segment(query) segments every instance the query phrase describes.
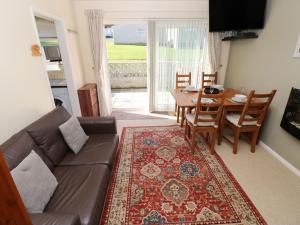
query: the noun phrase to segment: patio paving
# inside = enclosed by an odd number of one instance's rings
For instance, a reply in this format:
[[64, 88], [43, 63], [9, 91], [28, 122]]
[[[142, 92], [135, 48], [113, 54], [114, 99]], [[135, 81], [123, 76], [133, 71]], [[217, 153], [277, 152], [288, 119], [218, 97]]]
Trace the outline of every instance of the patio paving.
[[113, 103], [112, 107], [113, 109], [112, 116], [116, 117], [117, 120], [139, 120], [160, 119], [170, 119], [175, 120], [174, 113], [172, 112], [169, 113], [165, 112], [149, 112], [149, 99], [148, 94], [146, 88], [132, 88], [130, 89], [112, 89], [112, 97]]
[[149, 104], [148, 97], [147, 89], [145, 88], [137, 88], [133, 89], [112, 89], [112, 106], [113, 110], [124, 109], [142, 109], [146, 111], [148, 111]]

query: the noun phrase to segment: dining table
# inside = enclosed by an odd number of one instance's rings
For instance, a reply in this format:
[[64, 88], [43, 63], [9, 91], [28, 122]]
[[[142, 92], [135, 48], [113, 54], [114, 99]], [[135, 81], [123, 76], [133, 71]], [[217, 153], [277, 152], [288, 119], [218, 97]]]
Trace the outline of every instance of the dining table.
[[[171, 90], [171, 94], [175, 100], [179, 108], [180, 106], [181, 112], [181, 118], [180, 123], [181, 127], [183, 127], [185, 118], [185, 114], [186, 110], [190, 110], [191, 108], [196, 107], [196, 104], [199, 93], [199, 91], [186, 91], [182, 88], [178, 88], [178, 89]], [[240, 94], [240, 91], [236, 89], [232, 88], [224, 88], [224, 100], [220, 126], [224, 126], [224, 119], [228, 111], [229, 112], [240, 112], [242, 111], [245, 104], [245, 103], [240, 102], [236, 102], [232, 100], [232, 97], [236, 95], [236, 94]]]

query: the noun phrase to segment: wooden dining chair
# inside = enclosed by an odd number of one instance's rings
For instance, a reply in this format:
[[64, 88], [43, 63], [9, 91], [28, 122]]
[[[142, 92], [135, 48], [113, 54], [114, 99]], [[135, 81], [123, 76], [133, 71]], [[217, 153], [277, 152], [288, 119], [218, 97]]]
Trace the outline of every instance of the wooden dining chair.
[[242, 112], [240, 114], [236, 113], [227, 114], [227, 112], [224, 112], [225, 117], [223, 123], [227, 127], [228, 127], [234, 131], [234, 142], [230, 141], [224, 134], [224, 125], [220, 130], [220, 138], [225, 137], [223, 138], [233, 145], [233, 153], [236, 154], [239, 140], [241, 133], [246, 133], [253, 134], [250, 136], [251, 152], [254, 154], [260, 129], [267, 113], [269, 107], [276, 92], [274, 89], [271, 93], [263, 94], [256, 94], [253, 89], [248, 96], [247, 101], [244, 107]]
[[191, 72], [190, 72], [187, 74], [179, 74], [177, 71], [176, 73], [176, 89], [180, 88], [184, 88], [188, 85], [185, 84], [191, 85]]
[[217, 84], [218, 76], [218, 72], [217, 72], [213, 74], [205, 74], [203, 71], [202, 76], [202, 88], [206, 88], [211, 86], [212, 85]]
[[[186, 114], [185, 134], [185, 138], [191, 146], [193, 153], [194, 153], [196, 146], [196, 133], [207, 134], [206, 138], [204, 137], [207, 141], [210, 148], [211, 154], [214, 154], [215, 150], [214, 149], [215, 143], [217, 136], [218, 128], [221, 116], [224, 100], [224, 93], [216, 94], [204, 94], [202, 89], [199, 93], [197, 101], [196, 109], [194, 114]], [[207, 102], [210, 100], [212, 102]]]
[[[187, 84], [190, 85], [191, 85], [191, 72], [190, 72], [187, 74], [179, 74], [177, 71], [176, 73], [176, 89], [182, 88], [186, 88]], [[177, 115], [177, 123], [179, 123], [179, 119], [180, 113], [181, 108], [179, 107], [178, 106], [176, 101], [175, 104], [175, 111]]]

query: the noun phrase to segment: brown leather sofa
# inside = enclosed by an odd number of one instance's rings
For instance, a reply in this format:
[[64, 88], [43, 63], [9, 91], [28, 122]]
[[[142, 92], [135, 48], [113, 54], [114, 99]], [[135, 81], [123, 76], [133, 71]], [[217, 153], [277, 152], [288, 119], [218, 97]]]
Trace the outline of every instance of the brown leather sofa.
[[93, 118], [79, 118], [81, 124], [85, 132], [90, 138], [79, 153], [75, 155], [69, 148], [65, 142], [58, 128], [63, 123], [70, 118], [69, 114], [62, 106], [47, 114], [12, 137], [4, 143], [1, 147], [8, 166], [10, 170], [16, 167], [32, 150], [36, 151], [53, 173], [59, 183], [57, 188], [42, 214], [31, 214], [30, 216], [34, 225], [98, 225], [101, 215], [109, 180], [115, 157], [119, 139], [116, 133], [116, 122], [113, 117]]

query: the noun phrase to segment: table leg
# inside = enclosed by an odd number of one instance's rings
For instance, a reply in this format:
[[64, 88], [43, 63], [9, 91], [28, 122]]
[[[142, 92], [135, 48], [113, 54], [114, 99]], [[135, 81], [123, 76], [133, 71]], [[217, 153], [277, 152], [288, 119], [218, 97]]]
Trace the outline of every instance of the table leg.
[[218, 131], [217, 130], [218, 134], [218, 145], [220, 145], [222, 141], [223, 132], [225, 124], [225, 118], [226, 110], [224, 106], [221, 113], [221, 115]]
[[191, 111], [191, 107], [188, 107], [187, 111], [190, 115]]
[[177, 114], [176, 112], [177, 119], [177, 123], [179, 123], [180, 112], [180, 108], [182, 107], [177, 106]]
[[181, 127], [183, 127], [185, 116], [185, 107], [182, 107], [181, 120]]

